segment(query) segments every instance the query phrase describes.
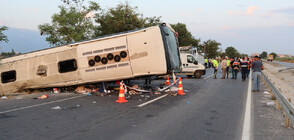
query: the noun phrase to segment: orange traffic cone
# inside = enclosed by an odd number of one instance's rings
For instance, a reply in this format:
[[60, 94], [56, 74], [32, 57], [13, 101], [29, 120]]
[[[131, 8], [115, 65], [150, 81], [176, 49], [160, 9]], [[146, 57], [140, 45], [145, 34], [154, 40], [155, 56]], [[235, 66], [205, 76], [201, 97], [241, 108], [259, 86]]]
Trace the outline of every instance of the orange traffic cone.
[[178, 91], [178, 95], [184, 95], [187, 94], [183, 92], [182, 80], [180, 76], [179, 82]]
[[166, 81], [166, 85], [170, 85], [169, 78], [169, 76], [167, 76]]
[[124, 103], [129, 101], [125, 100], [124, 90], [122, 82], [120, 85], [119, 96], [118, 100], [116, 100], [116, 102], [120, 103]]

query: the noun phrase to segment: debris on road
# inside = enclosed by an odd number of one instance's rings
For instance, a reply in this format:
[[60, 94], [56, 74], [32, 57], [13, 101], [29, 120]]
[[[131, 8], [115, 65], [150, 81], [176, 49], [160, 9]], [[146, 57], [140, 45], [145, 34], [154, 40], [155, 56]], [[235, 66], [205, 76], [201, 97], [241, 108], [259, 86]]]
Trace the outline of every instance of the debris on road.
[[174, 91], [176, 91], [174, 92], [178, 91], [178, 88], [177, 87], [173, 87], [169, 90]]
[[94, 93], [98, 91], [100, 89], [98, 88], [94, 89], [92, 89], [92, 93]]
[[75, 91], [76, 93], [83, 94], [88, 94], [92, 92], [92, 90], [88, 88], [87, 88], [84, 86], [78, 86]]
[[153, 94], [157, 95], [162, 94], [160, 92], [156, 92]]
[[271, 102], [266, 102], [266, 105], [270, 106], [271, 105], [275, 105], [275, 102], [273, 101], [269, 101]]
[[50, 97], [46, 94], [44, 95], [43, 95], [37, 98], [40, 99], [45, 99]]
[[57, 88], [53, 88], [53, 93], [58, 94], [56, 93], [60, 93], [60, 90]]
[[22, 97], [16, 97], [15, 99], [19, 100], [24, 98]]
[[268, 94], [266, 95], [270, 94], [268, 91], [264, 91], [264, 94]]
[[179, 94], [177, 92], [173, 91], [168, 91], [167, 94], [173, 96], [177, 96]]
[[9, 99], [5, 96], [2, 96], [1, 99], [4, 100]]
[[129, 93], [129, 95], [133, 95], [140, 94], [134, 90], [130, 90]]
[[94, 104], [97, 102], [95, 101], [91, 102]]
[[50, 109], [56, 110], [63, 109], [59, 106], [56, 106]]

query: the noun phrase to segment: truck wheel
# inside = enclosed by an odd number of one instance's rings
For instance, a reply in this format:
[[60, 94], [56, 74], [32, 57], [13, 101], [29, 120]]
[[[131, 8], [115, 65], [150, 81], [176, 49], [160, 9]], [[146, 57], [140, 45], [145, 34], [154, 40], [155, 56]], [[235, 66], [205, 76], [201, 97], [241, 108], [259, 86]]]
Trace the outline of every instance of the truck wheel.
[[201, 78], [201, 72], [197, 71], [194, 73], [194, 77], [198, 79]]

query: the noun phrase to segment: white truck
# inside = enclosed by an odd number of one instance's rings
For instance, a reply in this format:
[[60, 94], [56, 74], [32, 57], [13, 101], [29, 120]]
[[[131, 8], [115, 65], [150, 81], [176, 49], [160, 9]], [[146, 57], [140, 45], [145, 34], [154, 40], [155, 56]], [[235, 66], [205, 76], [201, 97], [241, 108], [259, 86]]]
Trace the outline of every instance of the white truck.
[[189, 77], [195, 76], [193, 77], [197, 78], [201, 78], [201, 76], [206, 74], [206, 70], [204, 66], [200, 63], [198, 63], [197, 58], [196, 60], [195, 55], [188, 53], [180, 52], [180, 56], [182, 65], [182, 69], [181, 73], [177, 73], [177, 75], [186, 75]]

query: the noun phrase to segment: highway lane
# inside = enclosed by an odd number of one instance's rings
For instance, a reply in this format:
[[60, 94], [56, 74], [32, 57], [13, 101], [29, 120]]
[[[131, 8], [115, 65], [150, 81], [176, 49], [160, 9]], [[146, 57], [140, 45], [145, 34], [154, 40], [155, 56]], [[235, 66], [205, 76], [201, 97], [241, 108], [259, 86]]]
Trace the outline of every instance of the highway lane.
[[[186, 95], [174, 97], [168, 96], [139, 108], [138, 105], [159, 97], [164, 96], [159, 94], [148, 99], [137, 96], [132, 96], [128, 103], [121, 104], [115, 103], [117, 96], [106, 97], [94, 96], [83, 96], [58, 102], [51, 102], [74, 97], [78, 95], [67, 94], [51, 95], [54, 96], [48, 100], [34, 100], [30, 98], [25, 98], [21, 100], [0, 101], [0, 112], [6, 111], [24, 106], [30, 106], [39, 104], [46, 101], [48, 104], [43, 105], [0, 114], [0, 139], [100, 139], [156, 139], [177, 139], [230, 140], [241, 139], [244, 117], [246, 98], [247, 94], [248, 80], [244, 82], [240, 80], [240, 74], [237, 80], [204, 78], [200, 79], [184, 79], [183, 84]], [[154, 87], [164, 80], [158, 80], [153, 82]], [[58, 105], [63, 109], [57, 110], [50, 109]], [[212, 69], [208, 69], [207, 76], [212, 75]], [[220, 78], [221, 71], [217, 75]]]

